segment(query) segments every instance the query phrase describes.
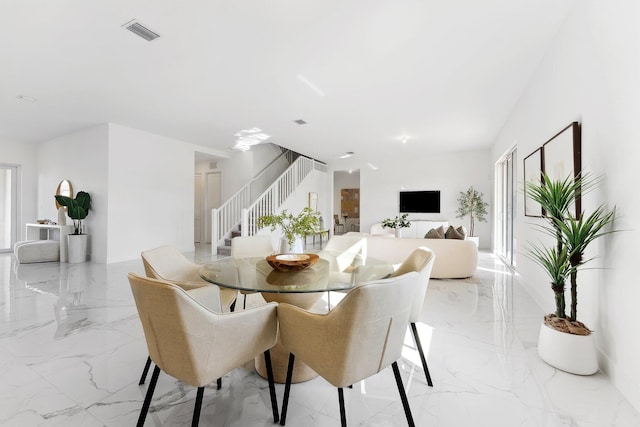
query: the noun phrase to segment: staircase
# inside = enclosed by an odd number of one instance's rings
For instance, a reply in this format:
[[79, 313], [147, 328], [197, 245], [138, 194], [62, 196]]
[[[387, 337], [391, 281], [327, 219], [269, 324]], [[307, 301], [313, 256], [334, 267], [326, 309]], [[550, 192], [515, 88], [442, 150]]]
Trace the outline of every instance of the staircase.
[[224, 244], [217, 247], [217, 255], [220, 256], [230, 256], [231, 254], [231, 239], [234, 237], [241, 236], [241, 231], [237, 230], [232, 230], [231, 233], [230, 237], [224, 239]]
[[230, 254], [231, 238], [238, 236], [250, 236], [257, 233], [257, 218], [263, 215], [268, 215], [278, 212], [280, 207], [312, 170], [327, 172], [327, 165], [318, 161], [303, 156], [287, 149], [272, 164], [284, 156], [291, 165], [251, 203], [252, 198], [260, 181], [264, 182], [270, 168], [268, 167], [227, 201], [219, 209], [212, 209], [211, 215], [212, 245], [212, 251], [222, 256]]

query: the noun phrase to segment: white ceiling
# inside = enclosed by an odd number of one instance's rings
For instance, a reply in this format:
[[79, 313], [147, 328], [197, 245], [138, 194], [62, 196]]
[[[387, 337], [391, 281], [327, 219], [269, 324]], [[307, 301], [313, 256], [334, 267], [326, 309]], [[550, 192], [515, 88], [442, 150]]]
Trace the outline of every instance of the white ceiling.
[[[235, 132], [257, 126], [272, 136], [270, 141], [329, 162], [349, 150], [361, 155], [398, 149], [402, 135], [408, 136], [407, 145], [420, 150], [461, 150], [490, 146], [576, 0], [188, 0], [3, 0], [0, 4], [0, 134], [23, 141], [42, 141], [103, 122], [112, 122], [206, 146], [225, 149], [233, 145]], [[162, 36], [148, 43], [120, 26], [135, 18]], [[19, 94], [37, 98], [37, 103], [18, 100]], [[295, 121], [302, 118], [309, 123], [300, 127]]]

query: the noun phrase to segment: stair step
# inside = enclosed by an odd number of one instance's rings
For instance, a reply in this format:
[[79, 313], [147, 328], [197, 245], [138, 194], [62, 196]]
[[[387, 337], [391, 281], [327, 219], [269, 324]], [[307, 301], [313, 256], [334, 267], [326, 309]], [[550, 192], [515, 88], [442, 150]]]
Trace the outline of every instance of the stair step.
[[220, 256], [230, 256], [231, 254], [231, 249], [230, 245], [226, 246], [218, 246], [217, 249], [217, 255]]
[[233, 237], [237, 237], [242, 235], [241, 232], [242, 231], [232, 231], [231, 234], [232, 239]]

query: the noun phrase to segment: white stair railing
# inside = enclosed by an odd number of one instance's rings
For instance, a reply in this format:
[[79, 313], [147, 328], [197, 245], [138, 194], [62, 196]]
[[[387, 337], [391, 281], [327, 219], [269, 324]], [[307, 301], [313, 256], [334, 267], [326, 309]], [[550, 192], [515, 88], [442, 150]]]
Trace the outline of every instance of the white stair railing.
[[[240, 224], [244, 224], [243, 211], [259, 205], [258, 212], [266, 212], [265, 203], [273, 204], [274, 185], [278, 187], [278, 194], [283, 194], [285, 198], [273, 205], [279, 207], [293, 191], [298, 184], [314, 169], [324, 172], [327, 172], [327, 165], [305, 157], [300, 157], [281, 175], [256, 199], [255, 196], [256, 192], [265, 188], [264, 180], [274, 175], [272, 165], [276, 165], [281, 158], [291, 159], [292, 153], [288, 149], [252, 180], [218, 208], [211, 210], [211, 247], [216, 248], [220, 242], [230, 235], [232, 230]], [[255, 229], [248, 234], [244, 225], [241, 226], [243, 235], [255, 235]], [[266, 213], [260, 213], [256, 218]], [[299, 166], [302, 162], [306, 166]], [[305, 159], [299, 163], [299, 159]]]
[[254, 235], [258, 232], [257, 220], [260, 216], [269, 215], [279, 212], [281, 206], [296, 189], [299, 184], [303, 181], [312, 170], [327, 171], [326, 165], [309, 158], [303, 157], [299, 157], [253, 204], [246, 209], [242, 210], [241, 232], [243, 236], [249, 236]]

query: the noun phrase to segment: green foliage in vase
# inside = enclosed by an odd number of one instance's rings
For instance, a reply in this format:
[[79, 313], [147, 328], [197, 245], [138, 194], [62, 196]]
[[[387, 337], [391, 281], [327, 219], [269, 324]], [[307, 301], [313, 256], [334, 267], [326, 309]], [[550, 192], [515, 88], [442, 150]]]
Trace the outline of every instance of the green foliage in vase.
[[410, 227], [411, 223], [407, 218], [409, 214], [405, 213], [400, 216], [397, 216], [393, 219], [388, 218], [383, 220], [381, 224], [383, 228], [391, 228], [393, 229]]
[[477, 191], [471, 186], [466, 192], [460, 192], [458, 199], [458, 208], [456, 218], [463, 218], [469, 214], [470, 220], [469, 236], [475, 236], [474, 230], [475, 220], [486, 222], [487, 209], [488, 203], [483, 200], [483, 193]]
[[82, 222], [88, 215], [91, 205], [91, 197], [88, 192], [81, 191], [76, 194], [75, 200], [67, 196], [57, 195], [54, 196], [59, 205], [67, 207], [67, 215], [73, 220], [74, 226], [74, 235], [82, 234]]
[[289, 245], [293, 245], [297, 236], [302, 237], [309, 235], [315, 234], [321, 231], [320, 224], [320, 213], [306, 206], [298, 215], [294, 215], [285, 210], [276, 215], [266, 215], [259, 217], [257, 223], [259, 228], [267, 227], [271, 227], [271, 231], [275, 231], [275, 229], [279, 227], [288, 241]]

